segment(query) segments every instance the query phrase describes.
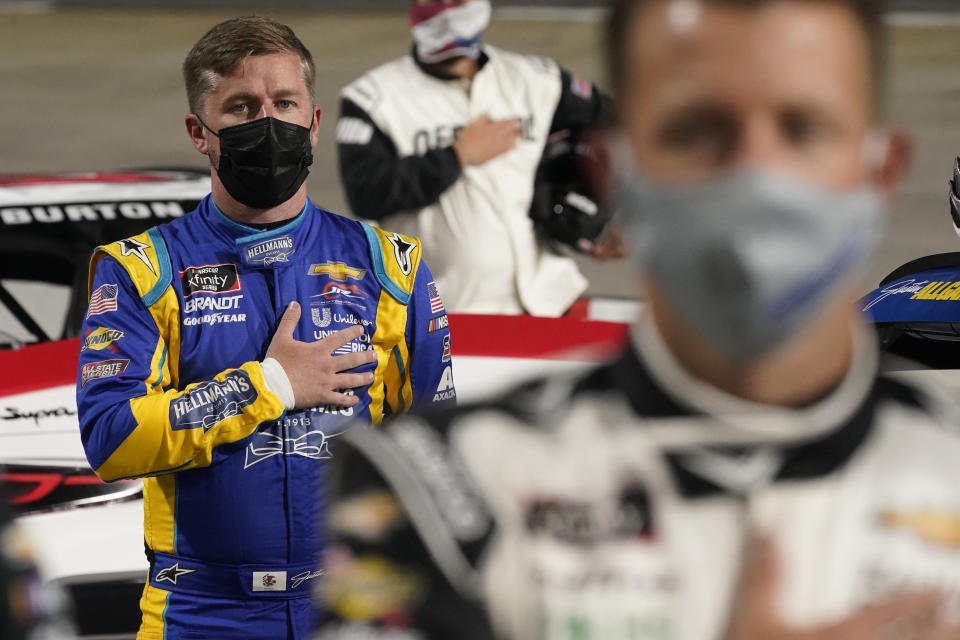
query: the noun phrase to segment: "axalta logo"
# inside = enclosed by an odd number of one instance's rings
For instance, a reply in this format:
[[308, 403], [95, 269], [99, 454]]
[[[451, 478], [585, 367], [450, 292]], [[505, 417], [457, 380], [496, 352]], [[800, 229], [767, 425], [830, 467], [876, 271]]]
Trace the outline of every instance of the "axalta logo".
[[277, 262], [289, 262], [289, 256], [295, 252], [293, 235], [284, 235], [273, 238], [248, 246], [244, 252], [244, 257], [245, 261], [248, 265], [265, 266], [269, 266]]
[[103, 350], [124, 337], [124, 332], [119, 330], [112, 329], [100, 326], [85, 337], [81, 352], [88, 349], [97, 350]]
[[180, 272], [181, 284], [185, 300], [198, 293], [221, 294], [240, 291], [241, 285], [236, 264], [232, 263], [225, 263], [211, 265], [189, 266]]
[[433, 402], [438, 402], [452, 399], [456, 397], [452, 373], [452, 367], [448, 365], [444, 369], [435, 394], [433, 398]]
[[325, 275], [334, 280], [345, 282], [348, 278], [354, 280], [360, 280], [364, 278], [366, 273], [366, 269], [352, 267], [343, 262], [329, 262], [321, 264], [312, 264], [307, 275]]

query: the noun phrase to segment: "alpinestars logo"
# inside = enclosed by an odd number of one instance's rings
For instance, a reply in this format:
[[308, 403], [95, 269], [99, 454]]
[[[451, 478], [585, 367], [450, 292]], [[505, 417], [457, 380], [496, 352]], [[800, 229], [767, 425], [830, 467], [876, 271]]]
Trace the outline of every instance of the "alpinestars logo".
[[180, 577], [195, 572], [198, 570], [190, 569], [180, 568], [178, 563], [171, 566], [158, 571], [154, 579], [155, 582], [169, 582], [177, 586], [179, 576]]
[[410, 275], [413, 267], [411, 254], [417, 245], [406, 240], [398, 234], [393, 233], [387, 236], [387, 237], [394, 247], [395, 257], [399, 267], [403, 275]]
[[156, 272], [144, 250], [151, 248], [149, 245], [130, 238], [119, 241], [121, 252], [121, 256], [125, 257], [130, 255], [134, 255], [144, 263], [155, 276]]

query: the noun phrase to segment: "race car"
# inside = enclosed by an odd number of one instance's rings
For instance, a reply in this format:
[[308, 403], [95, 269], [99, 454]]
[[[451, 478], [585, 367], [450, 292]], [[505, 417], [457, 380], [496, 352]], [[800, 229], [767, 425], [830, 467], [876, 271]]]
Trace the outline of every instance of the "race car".
[[[141, 481], [101, 482], [89, 468], [80, 441], [75, 397], [80, 324], [87, 307], [87, 262], [94, 247], [135, 234], [191, 211], [210, 188], [208, 170], [169, 169], [46, 176], [0, 176], [0, 481], [8, 490], [10, 506], [34, 547], [43, 578], [59, 585], [72, 597], [76, 625], [82, 637], [133, 638], [140, 622], [139, 600], [148, 566], [143, 544]], [[638, 306], [631, 301], [582, 301], [560, 319], [450, 315], [447, 320], [453, 332], [452, 351], [459, 400], [468, 402], [546, 372], [576, 370], [606, 357], [621, 346]]]

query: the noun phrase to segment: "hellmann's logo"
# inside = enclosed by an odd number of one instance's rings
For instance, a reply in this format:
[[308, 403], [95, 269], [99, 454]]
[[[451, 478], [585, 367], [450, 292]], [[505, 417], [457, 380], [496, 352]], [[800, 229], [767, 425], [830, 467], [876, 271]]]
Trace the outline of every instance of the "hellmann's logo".
[[929, 283], [916, 293], [910, 297], [911, 300], [955, 301], [960, 299], [960, 281], [934, 281]]
[[112, 329], [101, 326], [86, 336], [81, 351], [89, 349], [98, 350], [102, 350], [124, 337], [124, 332], [119, 330]]

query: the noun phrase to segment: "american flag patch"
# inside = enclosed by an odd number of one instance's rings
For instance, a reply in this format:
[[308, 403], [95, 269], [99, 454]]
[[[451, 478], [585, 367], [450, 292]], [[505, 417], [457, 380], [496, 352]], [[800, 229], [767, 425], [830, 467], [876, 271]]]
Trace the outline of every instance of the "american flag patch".
[[431, 313], [437, 313], [444, 310], [444, 306], [437, 287], [434, 281], [428, 282], [427, 289], [430, 303]]
[[87, 317], [98, 315], [108, 312], [117, 310], [117, 305], [118, 285], [114, 284], [103, 284], [92, 293], [88, 310]]
[[570, 86], [572, 93], [588, 101], [592, 96], [593, 86], [591, 82], [577, 76], [572, 76]]

